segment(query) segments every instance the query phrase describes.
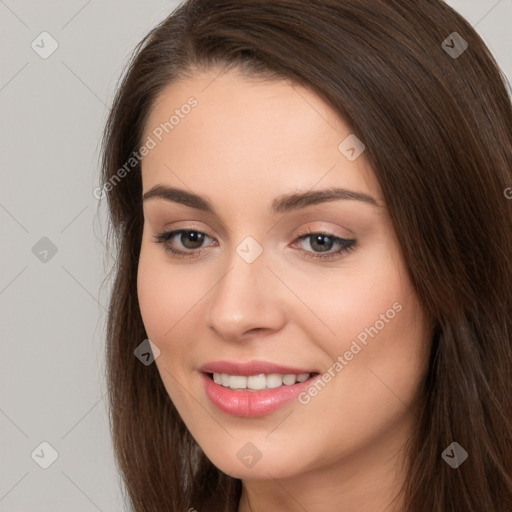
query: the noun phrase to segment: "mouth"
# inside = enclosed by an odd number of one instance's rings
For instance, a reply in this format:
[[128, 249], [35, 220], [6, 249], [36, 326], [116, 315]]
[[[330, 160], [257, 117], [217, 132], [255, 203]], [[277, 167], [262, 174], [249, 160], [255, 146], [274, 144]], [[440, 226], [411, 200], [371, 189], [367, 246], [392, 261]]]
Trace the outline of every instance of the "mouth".
[[318, 372], [309, 372], [297, 374], [288, 373], [288, 374], [273, 373], [267, 374], [263, 373], [252, 375], [232, 375], [224, 373], [214, 372], [205, 372], [206, 375], [217, 384], [223, 387], [236, 391], [259, 391], [267, 389], [274, 389], [286, 386], [290, 386], [307, 381], [318, 374]]
[[282, 374], [277, 373], [246, 375], [229, 374], [217, 372], [200, 372], [203, 381], [205, 393], [212, 404], [219, 410], [227, 415], [249, 418], [259, 417], [269, 415], [294, 401], [304, 391], [321, 375], [317, 372], [307, 372], [294, 374], [290, 373]]

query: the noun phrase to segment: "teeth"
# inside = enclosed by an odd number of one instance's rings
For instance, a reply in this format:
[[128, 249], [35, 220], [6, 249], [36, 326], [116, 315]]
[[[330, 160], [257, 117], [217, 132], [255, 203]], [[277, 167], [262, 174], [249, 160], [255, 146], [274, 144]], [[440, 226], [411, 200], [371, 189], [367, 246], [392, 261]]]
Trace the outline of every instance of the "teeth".
[[284, 376], [280, 374], [271, 374], [267, 376], [266, 377], [266, 387], [270, 388], [274, 388], [279, 387], [283, 385], [283, 378]]
[[262, 375], [251, 376], [247, 377], [247, 387], [250, 389], [256, 390], [260, 390], [265, 388], [267, 384], [267, 380], [265, 376], [266, 375], [260, 374]]
[[233, 389], [242, 389], [247, 387], [247, 377], [243, 376], [229, 376], [229, 387]]
[[276, 388], [285, 385], [292, 385], [298, 382], [303, 382], [310, 377], [310, 373], [305, 373], [297, 375], [293, 374], [263, 374], [248, 376], [239, 376], [217, 373], [213, 373], [213, 378], [214, 382], [224, 387], [228, 387], [232, 389], [243, 389], [258, 390]]
[[288, 375], [284, 375], [283, 380], [283, 384], [288, 385], [290, 385], [295, 384], [296, 380], [296, 376], [291, 374], [286, 374]]

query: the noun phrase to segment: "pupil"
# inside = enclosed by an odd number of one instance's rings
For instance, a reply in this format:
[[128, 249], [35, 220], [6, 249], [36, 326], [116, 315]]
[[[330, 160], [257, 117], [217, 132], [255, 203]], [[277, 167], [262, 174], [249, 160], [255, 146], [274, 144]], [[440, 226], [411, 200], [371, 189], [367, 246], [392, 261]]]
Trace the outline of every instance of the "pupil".
[[[185, 247], [191, 248], [195, 248], [200, 247], [202, 240], [202, 234], [199, 233], [194, 231], [191, 231], [183, 233], [182, 232], [181, 241]], [[192, 246], [193, 247], [191, 247], [187, 245], [191, 242]]]
[[331, 238], [326, 235], [317, 235], [313, 237], [313, 241], [312, 246], [314, 250], [314, 244], [319, 244], [319, 249], [323, 252], [330, 250], [332, 247], [332, 240], [330, 243], [325, 241], [330, 239], [328, 238]]

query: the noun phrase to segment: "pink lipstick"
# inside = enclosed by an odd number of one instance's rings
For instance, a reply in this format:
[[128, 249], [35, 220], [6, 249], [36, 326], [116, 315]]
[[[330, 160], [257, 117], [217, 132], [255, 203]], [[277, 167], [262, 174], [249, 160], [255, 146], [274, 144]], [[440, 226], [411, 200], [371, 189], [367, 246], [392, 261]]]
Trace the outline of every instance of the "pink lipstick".
[[291, 402], [302, 392], [306, 390], [319, 375], [316, 370], [286, 366], [263, 361], [238, 362], [234, 361], [216, 361], [203, 365], [200, 369], [206, 394], [212, 403], [223, 412], [236, 416], [245, 417], [257, 417], [269, 414]]

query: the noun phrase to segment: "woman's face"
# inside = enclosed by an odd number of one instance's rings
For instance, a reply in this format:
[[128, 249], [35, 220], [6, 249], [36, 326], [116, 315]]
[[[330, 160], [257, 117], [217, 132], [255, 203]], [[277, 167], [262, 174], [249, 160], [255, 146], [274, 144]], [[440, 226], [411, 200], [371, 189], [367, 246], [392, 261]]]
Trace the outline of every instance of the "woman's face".
[[[328, 468], [370, 464], [397, 451], [414, 425], [417, 393], [427, 365], [428, 335], [423, 314], [413, 289], [379, 187], [360, 145], [337, 114], [313, 92], [286, 82], [250, 81], [234, 71], [219, 75], [212, 71], [169, 85], [150, 113], [143, 140], [148, 149], [143, 161], [144, 229], [138, 273], [138, 297], [147, 336], [161, 351], [155, 362], [171, 399], [194, 438], [211, 461], [224, 472], [242, 479], [282, 478]], [[154, 236], [173, 231], [161, 244]]]

